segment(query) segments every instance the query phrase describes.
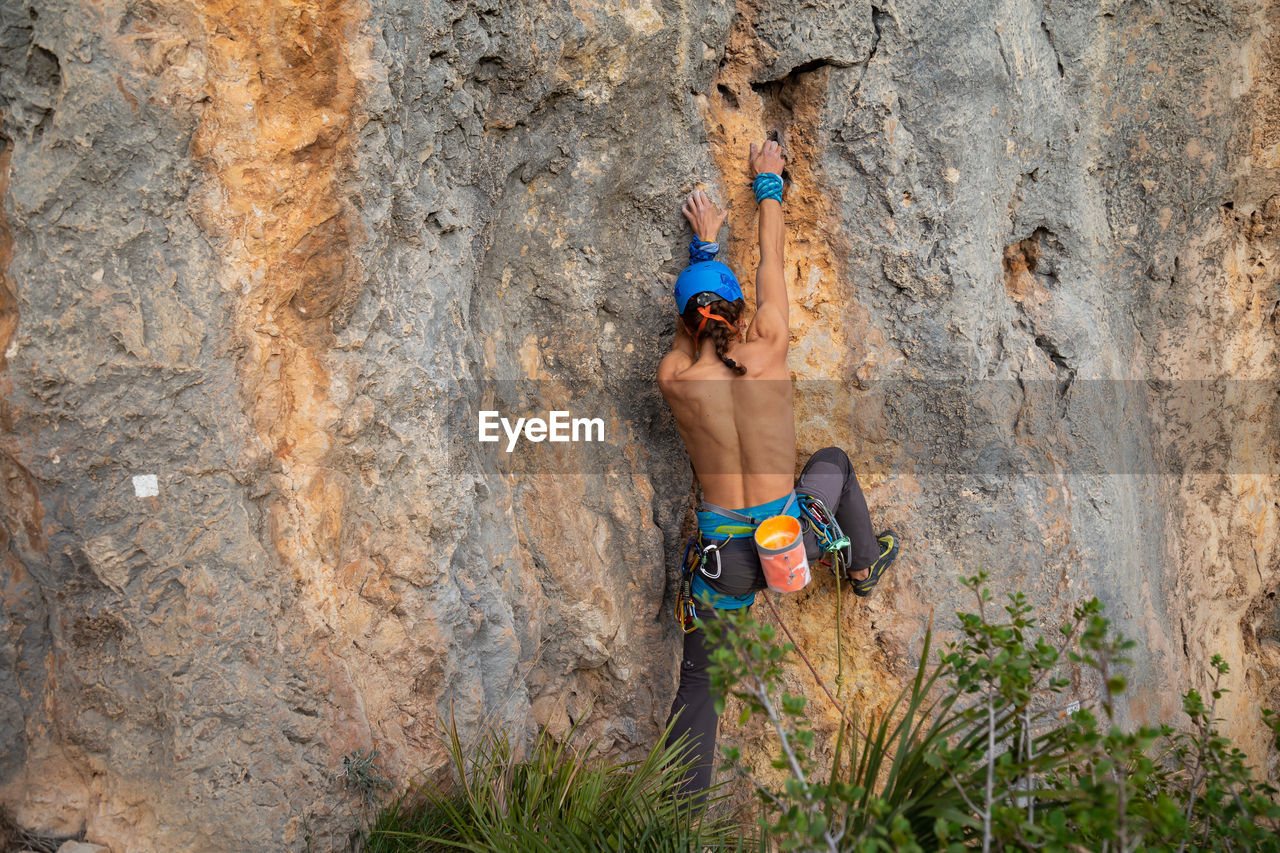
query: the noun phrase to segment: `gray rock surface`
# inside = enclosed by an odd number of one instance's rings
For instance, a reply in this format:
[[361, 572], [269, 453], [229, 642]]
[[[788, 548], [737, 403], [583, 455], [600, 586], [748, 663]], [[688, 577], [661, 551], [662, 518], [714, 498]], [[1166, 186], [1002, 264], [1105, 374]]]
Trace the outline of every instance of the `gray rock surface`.
[[[5, 492], [0, 508], [0, 803], [33, 832], [78, 834], [116, 850], [341, 849], [366, 817], [359, 794], [338, 775], [344, 755], [373, 748], [396, 783], [445, 766], [439, 724], [452, 716], [467, 737], [491, 723], [525, 736], [541, 725], [635, 755], [660, 732], [674, 688], [678, 639], [667, 615], [693, 477], [651, 376], [675, 329], [668, 294], [688, 241], [678, 204], [701, 181], [732, 205], [724, 257], [749, 275], [755, 219], [741, 159], [748, 142], [780, 128], [791, 152], [788, 250], [801, 452], [840, 443], [856, 460], [877, 519], [904, 535], [904, 555], [881, 594], [844, 610], [854, 698], [871, 708], [896, 691], [928, 619], [966, 604], [956, 579], [982, 568], [1053, 616], [1091, 594], [1139, 641], [1126, 716], [1171, 719], [1214, 651], [1233, 664], [1227, 728], [1253, 755], [1266, 756], [1256, 708], [1277, 699], [1276, 291], [1280, 188], [1280, 11], [1257, 2], [833, 3], [403, 3], [20, 2], [1, 8], [0, 456]], [[528, 445], [511, 454], [475, 439], [480, 408], [515, 417], [562, 409], [606, 420], [604, 444]], [[833, 665], [831, 582], [824, 577], [782, 612], [816, 660]]]

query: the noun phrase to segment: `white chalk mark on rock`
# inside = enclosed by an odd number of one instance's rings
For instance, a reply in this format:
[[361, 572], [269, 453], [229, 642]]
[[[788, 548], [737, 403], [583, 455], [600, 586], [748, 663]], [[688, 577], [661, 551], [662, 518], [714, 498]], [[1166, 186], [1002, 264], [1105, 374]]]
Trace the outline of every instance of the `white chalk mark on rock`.
[[158, 482], [157, 475], [151, 474], [137, 475], [132, 477], [133, 485], [136, 497], [140, 498], [158, 496]]

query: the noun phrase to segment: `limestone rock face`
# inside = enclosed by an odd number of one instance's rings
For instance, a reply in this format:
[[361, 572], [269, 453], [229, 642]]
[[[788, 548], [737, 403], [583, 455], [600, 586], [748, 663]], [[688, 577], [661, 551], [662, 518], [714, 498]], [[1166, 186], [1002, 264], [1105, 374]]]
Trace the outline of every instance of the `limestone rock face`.
[[[1280, 223], [1280, 7], [1258, 0], [1161, 3], [831, 2], [446, 2], [16, 0], [0, 8], [0, 271], [0, 564], [0, 803], [30, 831], [84, 836], [115, 851], [341, 849], [364, 818], [360, 794], [342, 778], [343, 757], [364, 749], [397, 784], [444, 767], [440, 725], [452, 717], [465, 737], [492, 723], [525, 737], [540, 725], [634, 755], [661, 731], [674, 690], [679, 639], [668, 616], [694, 479], [652, 376], [675, 331], [668, 290], [686, 255], [682, 195], [704, 185], [731, 207], [724, 257], [749, 280], [756, 256], [746, 145], [778, 129], [789, 151], [788, 248], [800, 456], [831, 443], [850, 450], [878, 521], [903, 535], [904, 555], [876, 597], [846, 602], [836, 626], [829, 575], [780, 608], [817, 665], [834, 671], [836, 631], [847, 637], [846, 696], [871, 709], [897, 690], [929, 618], [967, 605], [956, 578], [986, 568], [998, 590], [1023, 590], [1050, 620], [1095, 594], [1137, 646], [1126, 715], [1170, 720], [1214, 651], [1232, 664], [1227, 730], [1268, 769], [1257, 707], [1280, 700], [1276, 445], [1277, 230]], [[604, 421], [601, 443], [479, 443], [479, 410], [516, 418], [562, 410]], [[834, 718], [804, 670], [792, 675], [826, 725]], [[763, 741], [725, 727], [752, 752]]]

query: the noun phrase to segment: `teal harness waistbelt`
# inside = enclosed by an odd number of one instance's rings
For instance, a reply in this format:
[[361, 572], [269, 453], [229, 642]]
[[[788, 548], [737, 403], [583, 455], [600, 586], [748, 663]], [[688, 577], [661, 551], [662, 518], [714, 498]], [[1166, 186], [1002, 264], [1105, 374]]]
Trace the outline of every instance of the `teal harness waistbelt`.
[[727, 538], [743, 538], [751, 536], [757, 526], [767, 518], [779, 515], [787, 515], [797, 518], [801, 518], [800, 508], [796, 500], [796, 495], [794, 491], [783, 497], [756, 506], [733, 510], [705, 502], [697, 513], [699, 530], [703, 537], [715, 540], [723, 540]]

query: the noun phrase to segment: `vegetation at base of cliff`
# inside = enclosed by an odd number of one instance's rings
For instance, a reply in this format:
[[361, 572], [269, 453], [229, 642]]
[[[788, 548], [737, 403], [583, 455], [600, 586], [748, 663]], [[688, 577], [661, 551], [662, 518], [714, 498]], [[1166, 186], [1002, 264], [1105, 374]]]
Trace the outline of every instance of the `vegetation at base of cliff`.
[[343, 757], [343, 769], [335, 775], [345, 787], [359, 793], [363, 804], [367, 806], [375, 802], [380, 791], [393, 788], [391, 781], [383, 775], [376, 765], [378, 750], [374, 749], [366, 755], [361, 748]]
[[518, 761], [506, 735], [490, 732], [470, 752], [463, 747], [455, 728], [450, 727], [450, 752], [457, 786], [446, 791], [429, 785], [416, 786], [380, 813], [368, 834], [365, 850], [371, 853], [423, 853], [430, 851], [474, 851], [478, 853], [566, 853], [612, 850], [640, 853], [685, 853], [704, 850], [733, 851], [754, 849], [754, 844], [738, 825], [718, 815], [714, 798], [706, 809], [689, 808], [676, 792], [686, 770], [683, 743], [665, 747], [663, 738], [642, 761], [614, 764], [597, 757], [590, 747], [580, 751], [541, 732], [528, 757]]
[[[1209, 700], [1193, 689], [1182, 697], [1190, 727], [1144, 726], [1128, 732], [1115, 724], [1115, 698], [1125, 689], [1124, 652], [1135, 644], [1112, 629], [1096, 598], [1076, 608], [1053, 642], [1038, 633], [1023, 594], [1013, 594], [997, 616], [984, 572], [963, 581], [976, 598], [976, 613], [958, 613], [961, 636], [929, 667], [930, 629], [916, 674], [886, 714], [846, 718], [835, 740], [834, 761], [819, 761], [804, 699], [781, 691], [782, 663], [792, 648], [776, 643], [772, 627], [735, 612], [704, 625], [718, 646], [711, 672], [716, 693], [743, 700], [742, 721], [761, 714], [777, 736], [778, 754], [773, 766], [785, 772], [784, 783], [770, 786], [747, 774], [767, 811], [762, 827], [778, 849], [831, 852], [1013, 850], [1120, 853], [1141, 851], [1280, 851], [1280, 792], [1273, 784], [1252, 779], [1245, 755], [1220, 734], [1214, 714], [1227, 664], [1215, 654]], [[1098, 677], [1098, 707], [1061, 712], [1069, 681], [1059, 675], [1064, 659]], [[728, 749], [726, 767], [746, 775], [736, 751]], [[1266, 711], [1263, 716], [1280, 744], [1280, 718]]]
[[[490, 734], [468, 758], [454, 731], [450, 735], [457, 789], [416, 788], [380, 814], [368, 837], [370, 851], [638, 851], [773, 850], [839, 853], [1036, 850], [1051, 853], [1130, 853], [1134, 851], [1280, 851], [1280, 789], [1252, 777], [1245, 755], [1219, 732], [1215, 711], [1227, 665], [1218, 655], [1209, 662], [1212, 677], [1208, 699], [1193, 689], [1182, 696], [1189, 725], [1142, 726], [1129, 732], [1115, 723], [1117, 697], [1125, 690], [1125, 653], [1134, 643], [1113, 630], [1096, 598], [1075, 608], [1069, 621], [1048, 637], [1040, 634], [1022, 593], [1011, 594], [1003, 608], [995, 608], [985, 572], [963, 580], [975, 597], [975, 613], [958, 612], [960, 635], [929, 665], [933, 629], [927, 632], [917, 672], [887, 712], [860, 717], [847, 712], [828, 759], [820, 756], [806, 711], [807, 699], [785, 693], [780, 679], [792, 648], [746, 611], [727, 611], [702, 626], [713, 640], [713, 689], [742, 699], [741, 723], [761, 715], [776, 737], [779, 784], [763, 782], [732, 748], [725, 748], [725, 768], [756, 790], [763, 808], [756, 839], [740, 827], [680, 807], [671, 794], [684, 771], [677, 752], [656, 747], [641, 763], [611, 765], [540, 736], [528, 760], [515, 761], [506, 738]], [[1066, 714], [1067, 663], [1097, 681], [1097, 698]], [[1280, 717], [1262, 712], [1280, 747]]]

